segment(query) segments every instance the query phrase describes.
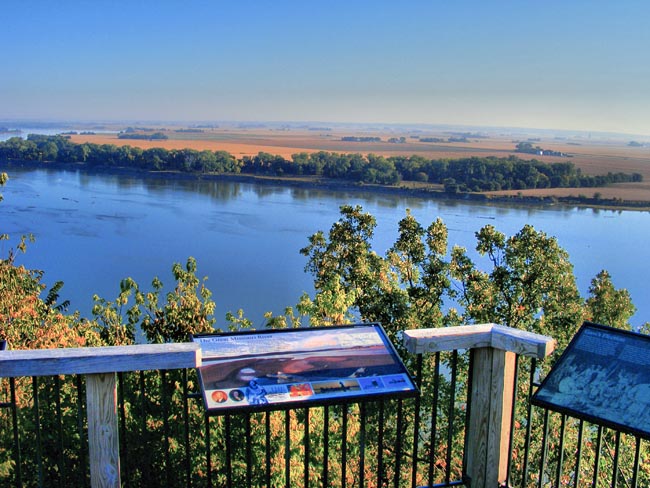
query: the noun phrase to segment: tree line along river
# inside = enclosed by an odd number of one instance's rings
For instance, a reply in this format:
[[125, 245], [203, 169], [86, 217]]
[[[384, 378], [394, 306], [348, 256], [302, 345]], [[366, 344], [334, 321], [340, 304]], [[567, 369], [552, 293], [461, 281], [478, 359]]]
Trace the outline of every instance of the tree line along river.
[[646, 279], [650, 274], [650, 260], [646, 259], [650, 219], [649, 212], [581, 209], [567, 207], [491, 206], [453, 201], [412, 198], [367, 192], [347, 192], [189, 179], [164, 179], [98, 174], [61, 170], [3, 168], [11, 178], [2, 191], [0, 232], [10, 234], [13, 240], [0, 242], [2, 257], [22, 234], [33, 233], [37, 240], [17, 262], [45, 272], [44, 281], [50, 287], [57, 279], [65, 282], [60, 298], [71, 300], [71, 310], [79, 310], [83, 316], [90, 316], [93, 293], [112, 301], [119, 292], [120, 279], [132, 276], [145, 290], [156, 275], [167, 285], [172, 285], [171, 265], [175, 262], [183, 263], [191, 256], [197, 259], [199, 277], [208, 276], [207, 287], [213, 292], [218, 326], [224, 324], [225, 313], [242, 309], [255, 325], [262, 324], [264, 311], [282, 312], [286, 306], [295, 305], [303, 292], [313, 293], [312, 277], [303, 271], [307, 259], [298, 252], [316, 230], [327, 231], [339, 217], [339, 207], [344, 204], [360, 205], [378, 219], [373, 248], [382, 255], [397, 238], [397, 224], [408, 208], [424, 227], [440, 216], [449, 230], [449, 244], [475, 248], [475, 232], [488, 223], [507, 235], [514, 235], [527, 223], [557, 239], [560, 245], [569, 252], [581, 293], [586, 296], [591, 279], [603, 268], [611, 274], [615, 287], [628, 289], [638, 310], [631, 323], [636, 327], [650, 319]]

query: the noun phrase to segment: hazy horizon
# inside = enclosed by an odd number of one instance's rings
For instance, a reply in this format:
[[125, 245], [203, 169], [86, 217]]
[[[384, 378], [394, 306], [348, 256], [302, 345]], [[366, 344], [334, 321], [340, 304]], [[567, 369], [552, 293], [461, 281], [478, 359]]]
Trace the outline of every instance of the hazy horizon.
[[[489, 126], [458, 124], [442, 124], [373, 122], [353, 121], [349, 122], [301, 120], [150, 120], [142, 119], [107, 119], [103, 120], [85, 119], [13, 119], [0, 119], [0, 127], [11, 129], [23, 129], [22, 138], [29, 134], [23, 130], [34, 129], [37, 134], [41, 128], [45, 134], [54, 134], [69, 130], [94, 130], [119, 131], [131, 126], [149, 126], [153, 128], [192, 127], [200, 127], [213, 124], [215, 130], [260, 129], [278, 130], [280, 128], [313, 130], [318, 127], [335, 130], [348, 130], [352, 132], [366, 133], [375, 132], [379, 133], [392, 132], [398, 133], [417, 132], [435, 134], [463, 134], [474, 133], [490, 136], [515, 137], [534, 136], [583, 138], [607, 140], [618, 140], [627, 142], [632, 138], [638, 138], [642, 143], [650, 139], [650, 134], [609, 131], [579, 130], [533, 127]], [[11, 133], [4, 135], [10, 137]]]
[[631, 0], [562, 2], [554, 0], [533, 5], [517, 1], [439, 3], [420, 1], [401, 3], [378, 1], [340, 2], [214, 2], [191, 0], [185, 3], [145, 0], [139, 2], [70, 0], [62, 3], [30, 0], [2, 6], [3, 16], [9, 20], [0, 32], [5, 64], [0, 82], [0, 119], [83, 121], [258, 121], [270, 123], [326, 122], [331, 123], [512, 128], [650, 135], [650, 64], [643, 61], [650, 44], [646, 22], [650, 15], [650, 3]]

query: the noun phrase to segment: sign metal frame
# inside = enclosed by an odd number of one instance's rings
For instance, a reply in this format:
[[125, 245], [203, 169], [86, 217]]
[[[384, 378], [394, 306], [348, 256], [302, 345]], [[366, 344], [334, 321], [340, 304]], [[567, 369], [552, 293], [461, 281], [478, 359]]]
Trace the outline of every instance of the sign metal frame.
[[404, 398], [418, 395], [419, 391], [410, 374], [380, 324], [375, 323], [338, 326], [203, 334], [193, 335], [191, 340], [201, 345], [202, 365], [198, 370], [204, 405], [208, 416], [239, 412], [283, 410], [299, 406], [321, 406], [382, 398]]
[[579, 330], [532, 397], [531, 404], [584, 420], [650, 440], [650, 336], [585, 321]]

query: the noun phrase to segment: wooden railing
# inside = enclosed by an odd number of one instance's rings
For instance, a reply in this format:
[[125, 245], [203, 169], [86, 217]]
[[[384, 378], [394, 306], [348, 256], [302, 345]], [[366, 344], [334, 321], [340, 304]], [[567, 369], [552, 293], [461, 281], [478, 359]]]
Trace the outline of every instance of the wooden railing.
[[[447, 351], [470, 350], [472, 366], [471, 389], [468, 400], [471, 407], [467, 424], [464, 478], [474, 488], [501, 486], [504, 481], [508, 455], [508, 443], [511, 425], [515, 355], [522, 355], [542, 359], [553, 351], [555, 343], [551, 338], [492, 324], [479, 325], [437, 329], [421, 329], [404, 332], [404, 345], [411, 354], [419, 355]], [[117, 407], [116, 373], [126, 371], [163, 370], [200, 367], [201, 363], [198, 343], [179, 344], [23, 351], [3, 351], [0, 355], [0, 377], [20, 377], [86, 374], [86, 395], [91, 486], [96, 487], [117, 487], [121, 485]]]
[[79, 348], [3, 351], [0, 355], [0, 377], [25, 377], [82, 374], [86, 375], [86, 399], [87, 409], [90, 474], [92, 487], [121, 487], [119, 451], [119, 436], [117, 414], [116, 372], [192, 368], [199, 367], [201, 363], [199, 344], [191, 343], [180, 344], [142, 345], [111, 347]]
[[521, 355], [542, 359], [552, 353], [556, 344], [552, 338], [494, 324], [483, 324], [447, 328], [410, 330], [404, 333], [404, 344], [408, 351], [414, 354], [424, 354], [452, 350], [469, 349], [471, 353], [472, 369], [470, 400], [471, 408], [466, 439], [466, 476], [472, 488], [495, 487], [502, 486], [506, 479], [508, 462], [512, 404], [514, 395], [515, 357]]

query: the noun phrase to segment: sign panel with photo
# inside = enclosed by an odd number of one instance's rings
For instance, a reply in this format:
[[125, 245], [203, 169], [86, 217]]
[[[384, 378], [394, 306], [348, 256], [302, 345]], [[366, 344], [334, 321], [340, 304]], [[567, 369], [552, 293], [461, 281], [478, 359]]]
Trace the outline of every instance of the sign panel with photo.
[[357, 324], [359, 325], [316, 328], [270, 330], [248, 332], [195, 335], [192, 340], [201, 344], [202, 365], [198, 370], [206, 409], [211, 413], [225, 413], [234, 409], [275, 409], [298, 403], [328, 404], [343, 399], [351, 400], [376, 396], [415, 396], [417, 389], [405, 367], [379, 324]]
[[650, 440], [650, 336], [585, 322], [531, 399], [533, 404], [646, 438]]

